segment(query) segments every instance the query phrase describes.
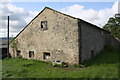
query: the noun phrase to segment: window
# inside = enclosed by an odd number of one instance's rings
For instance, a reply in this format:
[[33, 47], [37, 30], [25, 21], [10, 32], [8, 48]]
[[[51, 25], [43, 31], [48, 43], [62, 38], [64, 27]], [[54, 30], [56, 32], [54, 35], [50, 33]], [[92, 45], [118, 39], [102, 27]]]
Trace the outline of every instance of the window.
[[48, 52], [44, 52], [43, 55], [44, 55], [44, 59], [50, 59], [50, 53]]
[[29, 51], [29, 58], [35, 57], [34, 56], [34, 51]]
[[21, 57], [20, 56], [21, 51], [19, 50], [17, 50], [16, 55], [17, 57]]
[[94, 50], [91, 50], [91, 58], [95, 57], [94, 56]]
[[43, 31], [48, 29], [47, 26], [47, 21], [41, 21], [41, 30]]

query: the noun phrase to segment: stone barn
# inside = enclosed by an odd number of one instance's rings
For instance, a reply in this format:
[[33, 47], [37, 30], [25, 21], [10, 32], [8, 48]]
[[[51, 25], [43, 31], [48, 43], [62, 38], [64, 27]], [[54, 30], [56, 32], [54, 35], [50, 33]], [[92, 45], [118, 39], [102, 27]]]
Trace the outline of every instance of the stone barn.
[[45, 7], [27, 26], [11, 41], [10, 46], [10, 55], [13, 57], [20, 57], [29, 59], [33, 59], [45, 61], [51, 61], [58, 60], [62, 61], [67, 62], [70, 64], [79, 64], [86, 60], [88, 60], [92, 58], [103, 49], [106, 44], [111, 44], [111, 37], [110, 33], [92, 24], [78, 18], [73, 17], [69, 15], [62, 13], [47, 7]]

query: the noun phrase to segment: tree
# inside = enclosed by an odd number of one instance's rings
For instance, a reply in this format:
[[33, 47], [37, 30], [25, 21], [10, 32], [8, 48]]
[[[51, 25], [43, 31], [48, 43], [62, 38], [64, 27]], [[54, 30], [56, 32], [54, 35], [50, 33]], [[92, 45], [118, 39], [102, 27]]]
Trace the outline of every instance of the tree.
[[109, 18], [109, 19], [107, 23], [107, 24], [104, 25], [103, 28], [104, 29], [110, 32], [111, 34], [119, 39], [120, 39], [120, 13], [116, 14], [114, 15], [116, 16]]

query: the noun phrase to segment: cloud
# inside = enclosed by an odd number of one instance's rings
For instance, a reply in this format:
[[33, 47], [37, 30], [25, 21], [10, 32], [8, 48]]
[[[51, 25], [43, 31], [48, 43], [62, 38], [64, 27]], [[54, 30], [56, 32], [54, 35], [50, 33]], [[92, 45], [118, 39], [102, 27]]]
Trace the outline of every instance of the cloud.
[[113, 16], [114, 16], [114, 14], [118, 13], [118, 2], [115, 2], [111, 8], [107, 8], [99, 10], [89, 9], [85, 9], [85, 7], [81, 5], [77, 5], [77, 4], [69, 6], [65, 8], [64, 8], [61, 10], [62, 12], [73, 16], [84, 20], [96, 25], [101, 27], [102, 26], [107, 23], [108, 19]]
[[11, 0], [3, 0], [0, 2], [5, 3], [11, 2]]
[[[2, 27], [0, 27], [0, 37], [4, 37], [7, 36], [7, 17], [9, 14], [10, 18], [10, 36], [16, 36], [25, 26], [26, 25], [39, 13], [37, 12], [29, 11], [25, 11], [24, 8], [18, 7], [10, 3], [11, 0], [7, 0], [10, 2], [0, 3], [0, 8], [2, 8], [2, 10], [0, 10], [0, 24], [2, 24]], [[100, 26], [105, 24], [108, 21], [109, 17], [115, 16], [113, 15], [118, 12], [118, 2], [115, 2], [111, 8], [107, 8], [99, 10], [89, 9], [85, 9], [85, 6], [81, 5], [77, 5], [77, 4], [66, 7], [61, 10], [64, 13], [71, 15], [75, 17], [77, 17], [81, 19], [85, 20], [89, 22], [99, 26], [100, 24]]]
[[29, 11], [25, 11], [23, 8], [17, 7], [14, 5], [10, 3], [0, 3], [0, 7], [3, 9], [0, 11], [0, 14], [1, 12], [0, 17], [2, 17], [2, 19], [0, 19], [0, 24], [2, 24], [2, 27], [0, 27], [0, 37], [6, 37], [7, 35], [7, 17], [9, 14], [10, 18], [10, 36], [17, 36], [15, 35], [19, 33], [17, 32], [20, 32], [25, 26], [26, 25], [39, 13], [37, 12]]

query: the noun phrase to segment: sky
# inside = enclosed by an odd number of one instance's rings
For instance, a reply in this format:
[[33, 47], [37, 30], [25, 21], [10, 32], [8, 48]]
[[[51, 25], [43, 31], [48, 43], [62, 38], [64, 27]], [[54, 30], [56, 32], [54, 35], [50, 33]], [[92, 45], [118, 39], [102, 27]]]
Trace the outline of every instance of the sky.
[[46, 6], [61, 12], [72, 16], [78, 18], [82, 19], [93, 24], [98, 26], [102, 28], [102, 26], [106, 24], [109, 18], [114, 16], [115, 13], [118, 13], [118, 1], [114, 2], [12, 2], [0, 3], [0, 8], [3, 8], [0, 11], [0, 22], [2, 27], [0, 27], [0, 37], [7, 37], [7, 17], [9, 14], [10, 18], [10, 37], [14, 37], [29, 23], [42, 9]]

